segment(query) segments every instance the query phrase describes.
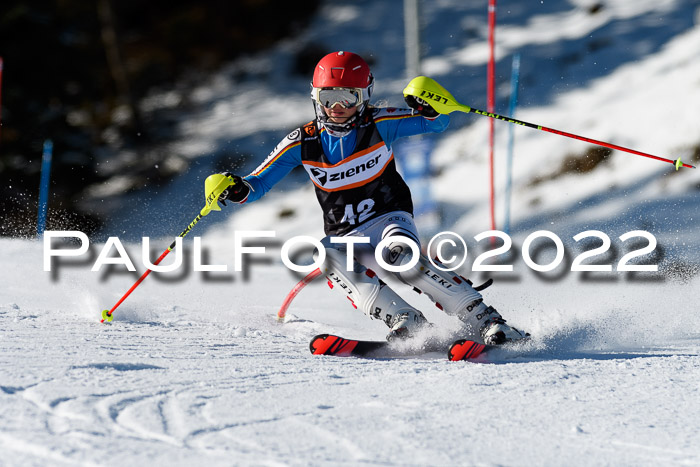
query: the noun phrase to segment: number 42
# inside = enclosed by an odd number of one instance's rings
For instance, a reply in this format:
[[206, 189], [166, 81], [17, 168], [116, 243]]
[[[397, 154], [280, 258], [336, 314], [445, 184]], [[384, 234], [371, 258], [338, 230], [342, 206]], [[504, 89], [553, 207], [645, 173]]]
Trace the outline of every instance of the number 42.
[[369, 218], [374, 215], [373, 209], [375, 202], [371, 199], [366, 199], [359, 202], [356, 211], [352, 204], [347, 204], [345, 207], [345, 213], [342, 222], [347, 222], [351, 225], [355, 225], [358, 223], [362, 223]]

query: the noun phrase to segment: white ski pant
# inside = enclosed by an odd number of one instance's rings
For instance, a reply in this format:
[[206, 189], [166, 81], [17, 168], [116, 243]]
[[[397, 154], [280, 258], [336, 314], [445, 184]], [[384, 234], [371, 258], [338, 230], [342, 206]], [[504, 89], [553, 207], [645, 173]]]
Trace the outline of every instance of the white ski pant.
[[[354, 305], [369, 316], [389, 323], [392, 316], [404, 310], [413, 310], [420, 314], [379, 279], [391, 274], [430, 297], [438, 307], [447, 313], [458, 317], [476, 334], [488, 315], [496, 312], [482, 303], [482, 296], [462, 276], [437, 269], [420, 250], [420, 244], [415, 224], [410, 213], [397, 211], [385, 215], [363, 225], [336, 240], [347, 241], [349, 237], [365, 237], [369, 242], [351, 245], [332, 241], [333, 237], [326, 237], [321, 241], [326, 251], [326, 260], [322, 268], [333, 288], [342, 291]], [[375, 257], [376, 247], [390, 236], [377, 254], [390, 266], [404, 266], [412, 262], [415, 255], [408, 243], [413, 243], [419, 256], [418, 262], [404, 272], [392, 272], [382, 267]], [[350, 261], [348, 265], [348, 248], [352, 248]]]

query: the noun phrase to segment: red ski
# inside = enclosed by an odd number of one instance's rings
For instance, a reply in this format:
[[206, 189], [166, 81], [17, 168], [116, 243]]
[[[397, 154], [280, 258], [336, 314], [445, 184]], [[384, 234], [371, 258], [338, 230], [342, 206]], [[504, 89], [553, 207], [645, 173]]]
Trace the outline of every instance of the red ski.
[[449, 361], [458, 361], [474, 359], [486, 351], [495, 347], [468, 340], [462, 339], [454, 342], [450, 347], [447, 354]]
[[346, 339], [339, 336], [327, 334], [322, 334], [314, 337], [310, 343], [310, 349], [312, 354], [317, 355], [352, 356], [365, 356], [371, 353], [383, 353], [380, 351], [388, 349], [389, 341], [373, 341]]
[[[340, 336], [328, 334], [321, 334], [314, 337], [310, 343], [310, 350], [313, 355], [328, 355], [346, 357], [396, 357], [414, 355], [430, 352], [444, 351], [446, 343], [433, 342], [421, 348], [401, 349], [401, 341], [394, 345], [390, 342], [385, 340], [365, 340], [347, 339]], [[495, 347], [467, 340], [462, 339], [454, 342], [449, 346], [448, 357], [450, 361], [470, 360]]]

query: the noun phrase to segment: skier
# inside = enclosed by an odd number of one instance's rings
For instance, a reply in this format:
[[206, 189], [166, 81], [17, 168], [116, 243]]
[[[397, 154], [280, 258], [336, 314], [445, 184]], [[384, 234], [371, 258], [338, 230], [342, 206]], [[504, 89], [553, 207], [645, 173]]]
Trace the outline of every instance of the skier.
[[[416, 264], [406, 271], [391, 273], [420, 292], [425, 293], [446, 313], [457, 316], [464, 324], [463, 336], [479, 342], [495, 345], [525, 337], [524, 333], [508, 325], [494, 308], [483, 303], [482, 295], [464, 278], [435, 268], [419, 249], [413, 250], [410, 244], [420, 245], [412, 214], [413, 208], [409, 189], [397, 171], [390, 145], [398, 138], [431, 132], [443, 132], [449, 123], [449, 115], [439, 115], [428, 103], [409, 95], [405, 99], [411, 109], [379, 108], [369, 105], [375, 80], [367, 64], [358, 54], [341, 51], [325, 55], [314, 68], [311, 93], [316, 119], [289, 133], [256, 170], [244, 178], [225, 172], [236, 181], [218, 198], [225, 206], [225, 201], [244, 203], [259, 199], [294, 168], [301, 165], [308, 173], [324, 215], [325, 238], [321, 242], [327, 251], [322, 270], [333, 287], [346, 295], [354, 306], [372, 318], [383, 320], [390, 329], [387, 339], [409, 338], [428, 323], [421, 312], [410, 305], [377, 276], [373, 250], [384, 238], [392, 237], [380, 254], [387, 265], [398, 266], [410, 264], [414, 254], [420, 255]], [[353, 261], [348, 269], [347, 244], [331, 242], [331, 237], [351, 237], [367, 237], [370, 243], [353, 245]]]

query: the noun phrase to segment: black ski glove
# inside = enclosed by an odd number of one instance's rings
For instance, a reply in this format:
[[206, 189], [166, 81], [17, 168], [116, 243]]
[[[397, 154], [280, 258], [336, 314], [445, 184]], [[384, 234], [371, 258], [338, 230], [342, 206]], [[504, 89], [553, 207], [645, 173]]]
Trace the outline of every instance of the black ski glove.
[[439, 114], [436, 110], [431, 107], [426, 101], [420, 98], [416, 97], [412, 95], [406, 95], [405, 98], [406, 103], [413, 109], [417, 111], [421, 116], [428, 118], [436, 118]]
[[234, 184], [229, 186], [227, 189], [222, 192], [218, 199], [218, 200], [222, 205], [226, 206], [225, 201], [231, 201], [237, 203], [241, 203], [247, 198], [250, 191], [250, 187], [248, 183], [243, 180], [240, 176], [232, 174], [229, 172], [223, 172], [222, 174], [228, 177], [233, 177], [234, 181]]

